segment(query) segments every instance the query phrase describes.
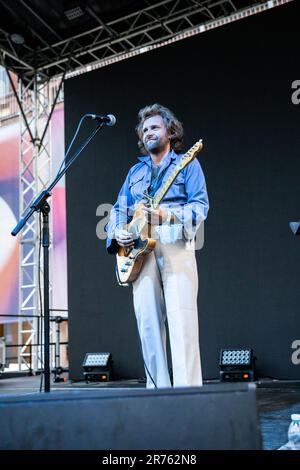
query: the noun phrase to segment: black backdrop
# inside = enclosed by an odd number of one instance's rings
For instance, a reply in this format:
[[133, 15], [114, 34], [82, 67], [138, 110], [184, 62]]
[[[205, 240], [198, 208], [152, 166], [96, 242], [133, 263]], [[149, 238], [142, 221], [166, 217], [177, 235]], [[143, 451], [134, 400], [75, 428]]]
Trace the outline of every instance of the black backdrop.
[[[86, 352], [112, 351], [117, 377], [136, 378], [144, 375], [140, 356], [133, 310], [131, 288], [125, 289], [117, 285], [114, 272], [114, 257], [106, 254], [104, 241], [96, 238], [96, 226], [102, 217], [96, 216], [97, 207], [104, 203], [113, 203], [130, 166], [134, 164], [138, 154], [134, 129], [139, 108], [155, 101], [171, 108], [184, 123], [186, 149], [200, 137], [204, 139], [204, 150], [199, 156], [206, 177], [211, 207], [205, 229], [205, 247], [197, 255], [200, 282], [199, 307], [201, 350], [204, 375], [206, 379], [218, 376], [218, 355], [221, 347], [249, 346], [254, 349], [260, 376], [297, 378], [300, 366], [292, 363], [292, 342], [300, 337], [300, 242], [289, 230], [288, 221], [300, 218], [300, 184], [299, 136], [300, 107], [292, 103], [292, 82], [300, 78], [298, 40], [299, 1], [289, 4], [206, 33], [68, 80], [65, 85], [66, 143], [69, 143], [81, 115], [87, 112], [116, 114], [117, 126], [103, 130], [71, 169], [67, 178], [67, 203], [70, 342], [70, 375], [73, 380], [82, 378], [82, 361]], [[81, 136], [91, 127], [89, 122]]]

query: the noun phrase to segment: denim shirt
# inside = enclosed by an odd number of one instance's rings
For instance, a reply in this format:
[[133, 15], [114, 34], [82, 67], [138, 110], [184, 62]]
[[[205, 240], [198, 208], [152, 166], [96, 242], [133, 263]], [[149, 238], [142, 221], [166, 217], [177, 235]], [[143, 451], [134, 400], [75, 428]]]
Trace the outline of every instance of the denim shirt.
[[[170, 188], [163, 198], [160, 204], [161, 206], [170, 210], [177, 218], [178, 222], [171, 226], [167, 227], [163, 225], [156, 227], [158, 236], [162, 243], [173, 243], [181, 234], [187, 240], [193, 239], [201, 223], [206, 219], [209, 207], [209, 203], [204, 175], [198, 160], [194, 159], [190, 164], [180, 171]], [[106, 226], [107, 236], [106, 248], [109, 253], [116, 253], [118, 248], [114, 233], [117, 226], [123, 226], [129, 223], [131, 220], [137, 204], [146, 201], [143, 191], [147, 191], [151, 183], [151, 177], [152, 161], [150, 156], [138, 156], [139, 163], [135, 164], [129, 171], [125, 181], [119, 193], [118, 198], [111, 211], [109, 221]], [[163, 175], [158, 190], [162, 187], [180, 160], [182, 155], [178, 155], [172, 150], [169, 154], [164, 157], [159, 173]]]

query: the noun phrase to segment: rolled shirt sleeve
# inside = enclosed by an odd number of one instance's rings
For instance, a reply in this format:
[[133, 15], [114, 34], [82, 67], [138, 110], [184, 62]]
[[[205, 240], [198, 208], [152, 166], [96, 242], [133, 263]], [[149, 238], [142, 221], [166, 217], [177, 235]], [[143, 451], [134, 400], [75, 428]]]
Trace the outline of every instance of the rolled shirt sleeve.
[[200, 224], [206, 219], [209, 208], [209, 203], [205, 179], [202, 169], [198, 160], [194, 159], [185, 169], [185, 189], [187, 201], [184, 203], [172, 205], [169, 208], [174, 215], [175, 215], [182, 225], [184, 237], [188, 240], [192, 240], [195, 236]]

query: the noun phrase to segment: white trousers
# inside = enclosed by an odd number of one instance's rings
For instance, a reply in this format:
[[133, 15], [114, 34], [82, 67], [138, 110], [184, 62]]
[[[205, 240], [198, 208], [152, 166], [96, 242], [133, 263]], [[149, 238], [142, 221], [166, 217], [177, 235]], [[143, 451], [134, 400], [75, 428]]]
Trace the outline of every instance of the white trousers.
[[[200, 359], [197, 304], [198, 278], [194, 247], [193, 243], [178, 240], [176, 243], [164, 244], [157, 240], [155, 250], [148, 255], [145, 260], [138, 278], [133, 284], [133, 292], [134, 306], [142, 347], [144, 361], [157, 387], [171, 387], [166, 356], [166, 330], [165, 321], [168, 321], [173, 374], [173, 383], [174, 387], [195, 386], [202, 386], [202, 376]], [[147, 383], [147, 388], [153, 388], [154, 385], [146, 369]]]

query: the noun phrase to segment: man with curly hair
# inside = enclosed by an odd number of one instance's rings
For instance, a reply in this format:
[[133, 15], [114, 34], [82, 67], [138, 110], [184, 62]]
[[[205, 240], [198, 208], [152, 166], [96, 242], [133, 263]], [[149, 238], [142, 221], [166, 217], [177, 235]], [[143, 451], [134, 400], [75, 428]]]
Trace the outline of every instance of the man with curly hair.
[[[145, 206], [144, 211], [146, 221], [154, 230], [157, 236], [155, 249], [146, 256], [139, 276], [133, 283], [133, 292], [134, 308], [140, 335], [148, 388], [171, 386], [166, 353], [166, 318], [168, 324], [172, 361], [173, 387], [202, 386], [202, 377], [199, 345], [197, 299], [198, 287], [198, 278], [195, 254], [195, 234], [200, 225], [206, 218], [209, 206], [204, 176], [198, 159], [194, 160], [180, 172], [161, 202], [160, 206], [155, 209]], [[117, 201], [112, 210], [107, 228], [108, 233], [107, 246], [108, 253], [116, 253], [119, 245], [125, 247], [132, 247], [134, 243], [133, 234], [126, 230], [126, 226], [130, 221], [136, 205], [142, 202], [146, 202], [145, 193], [152, 197], [166, 181], [181, 158], [179, 153], [182, 147], [183, 133], [183, 126], [169, 109], [157, 103], [140, 109], [138, 116], [138, 124], [136, 128], [139, 139], [138, 145], [144, 155], [139, 157], [139, 162], [131, 168], [121, 189]]]

